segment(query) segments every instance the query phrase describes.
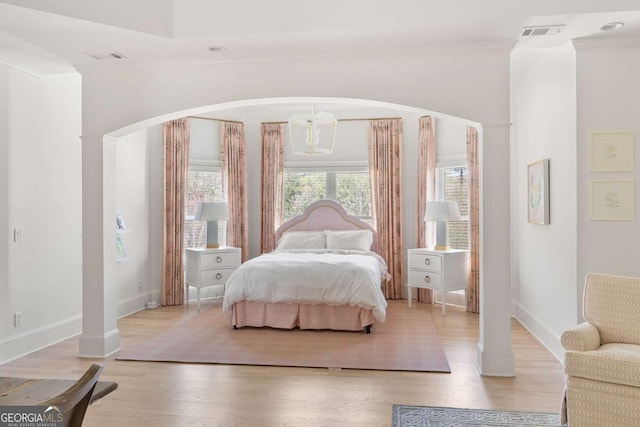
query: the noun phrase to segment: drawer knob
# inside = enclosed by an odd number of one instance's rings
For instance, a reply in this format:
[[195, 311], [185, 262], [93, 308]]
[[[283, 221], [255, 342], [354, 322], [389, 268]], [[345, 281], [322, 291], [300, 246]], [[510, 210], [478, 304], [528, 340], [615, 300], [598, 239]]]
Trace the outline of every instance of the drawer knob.
[[218, 272], [215, 277], [216, 277], [216, 279], [220, 280], [222, 278], [222, 274], [219, 272]]
[[220, 256], [217, 256], [216, 261], [217, 263], [221, 263], [223, 260], [224, 259]]
[[430, 276], [426, 275], [425, 274], [424, 281], [427, 283], [431, 282], [430, 281]]
[[424, 262], [426, 266], [427, 265], [430, 265], [431, 262], [429, 258], [425, 258]]

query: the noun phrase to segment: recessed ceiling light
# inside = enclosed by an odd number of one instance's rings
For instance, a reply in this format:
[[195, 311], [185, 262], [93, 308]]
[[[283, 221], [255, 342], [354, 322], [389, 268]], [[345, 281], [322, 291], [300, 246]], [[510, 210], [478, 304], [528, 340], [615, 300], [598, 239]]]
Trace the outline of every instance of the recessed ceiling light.
[[603, 31], [608, 31], [620, 28], [624, 26], [624, 23], [622, 22], [610, 22], [600, 27], [600, 30]]
[[212, 52], [220, 52], [224, 50], [225, 50], [225, 48], [221, 46], [210, 46], [209, 49]]

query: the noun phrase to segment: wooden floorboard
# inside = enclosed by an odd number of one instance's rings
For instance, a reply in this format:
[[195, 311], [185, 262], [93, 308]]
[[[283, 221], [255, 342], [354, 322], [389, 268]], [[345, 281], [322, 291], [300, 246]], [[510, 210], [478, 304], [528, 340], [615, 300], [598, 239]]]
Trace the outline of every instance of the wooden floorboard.
[[[331, 426], [390, 426], [392, 404], [421, 405], [554, 412], [559, 411], [564, 381], [562, 365], [516, 321], [512, 320], [512, 348], [515, 355], [516, 376], [512, 378], [483, 377], [478, 374], [475, 364], [478, 339], [478, 316], [466, 313], [462, 308], [447, 306], [447, 317], [441, 317], [439, 305], [416, 304], [413, 308], [433, 317], [452, 370], [452, 374], [347, 370], [330, 370], [319, 368], [294, 368], [114, 361], [114, 357], [97, 361], [105, 365], [100, 380], [118, 382], [118, 389], [91, 406], [86, 414], [84, 426]], [[56, 378], [79, 378], [94, 360], [78, 358], [78, 337], [57, 344], [0, 366], [0, 376]], [[187, 317], [195, 314], [195, 305], [181, 307], [168, 307], [142, 311], [118, 321], [122, 346], [134, 346], [163, 331]], [[202, 302], [204, 304], [220, 304], [219, 300]]]

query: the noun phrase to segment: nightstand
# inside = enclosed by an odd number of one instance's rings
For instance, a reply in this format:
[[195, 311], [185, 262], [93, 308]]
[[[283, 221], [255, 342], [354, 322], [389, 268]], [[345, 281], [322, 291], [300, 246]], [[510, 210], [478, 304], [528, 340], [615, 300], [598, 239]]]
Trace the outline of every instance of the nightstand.
[[442, 315], [446, 316], [446, 292], [457, 290], [465, 289], [467, 285], [468, 251], [452, 249], [446, 251], [429, 249], [408, 249], [408, 273], [407, 277], [408, 305], [411, 307], [412, 288], [427, 288], [442, 292]]
[[233, 247], [214, 248], [213, 249], [201, 248], [186, 248], [186, 267], [185, 298], [188, 303], [188, 296], [189, 286], [197, 287], [197, 300], [198, 310], [200, 310], [200, 289], [204, 287], [215, 286], [224, 286], [227, 280], [230, 276], [241, 264], [241, 249]]

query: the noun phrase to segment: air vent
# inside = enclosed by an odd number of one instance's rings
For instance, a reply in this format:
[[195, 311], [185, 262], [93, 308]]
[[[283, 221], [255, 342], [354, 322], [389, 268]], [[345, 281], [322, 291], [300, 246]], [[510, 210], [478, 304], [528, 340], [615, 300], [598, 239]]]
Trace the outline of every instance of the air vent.
[[547, 26], [540, 26], [524, 27], [521, 33], [521, 37], [542, 36], [549, 36], [558, 34], [564, 29], [565, 25], [551, 25]]
[[125, 59], [127, 58], [123, 55], [117, 52], [111, 52], [113, 53], [101, 54], [86, 54], [89, 56], [97, 60], [116, 60]]

